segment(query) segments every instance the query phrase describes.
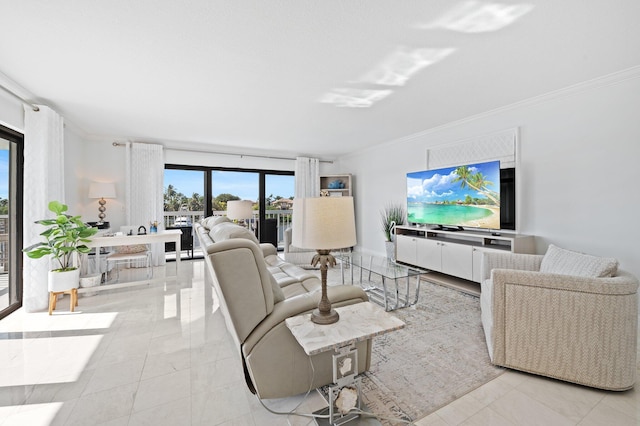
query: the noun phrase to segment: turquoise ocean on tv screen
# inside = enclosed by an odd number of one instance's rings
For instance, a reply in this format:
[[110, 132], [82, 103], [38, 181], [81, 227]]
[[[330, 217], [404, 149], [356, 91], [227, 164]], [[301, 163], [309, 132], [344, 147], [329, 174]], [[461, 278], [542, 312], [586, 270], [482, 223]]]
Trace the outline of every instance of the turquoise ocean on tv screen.
[[481, 207], [458, 205], [446, 205], [422, 203], [408, 203], [408, 216], [409, 222], [418, 223], [448, 225], [459, 225], [465, 222], [479, 219], [490, 216], [492, 214], [491, 210]]

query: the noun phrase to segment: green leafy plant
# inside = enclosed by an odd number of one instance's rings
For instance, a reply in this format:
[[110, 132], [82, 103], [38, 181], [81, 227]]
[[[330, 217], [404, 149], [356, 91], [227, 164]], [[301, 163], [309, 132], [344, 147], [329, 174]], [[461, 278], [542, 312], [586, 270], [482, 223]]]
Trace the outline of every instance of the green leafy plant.
[[395, 226], [404, 224], [406, 215], [405, 211], [404, 206], [397, 204], [389, 204], [384, 207], [384, 209], [380, 212], [381, 216], [381, 223], [385, 238], [386, 241], [393, 241], [392, 237], [393, 237], [392, 233]]
[[45, 231], [40, 234], [46, 241], [38, 243], [24, 249], [23, 250], [29, 258], [38, 259], [50, 255], [54, 258], [59, 267], [53, 270], [59, 272], [70, 271], [78, 268], [74, 264], [74, 255], [88, 253], [91, 249], [85, 244], [90, 241], [90, 237], [96, 234], [97, 228], [90, 227], [81, 221], [80, 216], [71, 216], [64, 213], [68, 210], [68, 206], [57, 201], [51, 201], [48, 205], [48, 209], [56, 215], [56, 218], [39, 220], [34, 223], [49, 227]]

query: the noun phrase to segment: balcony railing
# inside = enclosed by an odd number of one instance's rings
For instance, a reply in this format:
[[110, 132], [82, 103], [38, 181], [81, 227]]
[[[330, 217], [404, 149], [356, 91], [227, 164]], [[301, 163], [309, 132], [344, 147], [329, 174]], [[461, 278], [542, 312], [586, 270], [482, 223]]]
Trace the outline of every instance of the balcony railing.
[[9, 215], [0, 215], [0, 274], [5, 274], [8, 272], [9, 250]]
[[[278, 248], [284, 248], [284, 232], [291, 224], [292, 210], [266, 210], [265, 215], [265, 219], [275, 219], [277, 228], [277, 242]], [[204, 211], [178, 211], [176, 212], [164, 211], [164, 228], [178, 225], [182, 223], [187, 223], [192, 224], [198, 221], [204, 217]], [[256, 210], [253, 216], [249, 221], [250, 229], [256, 229], [258, 220], [258, 212]], [[226, 211], [214, 211], [212, 216], [226, 216]], [[194, 240], [194, 248], [198, 248], [198, 242], [196, 237]]]

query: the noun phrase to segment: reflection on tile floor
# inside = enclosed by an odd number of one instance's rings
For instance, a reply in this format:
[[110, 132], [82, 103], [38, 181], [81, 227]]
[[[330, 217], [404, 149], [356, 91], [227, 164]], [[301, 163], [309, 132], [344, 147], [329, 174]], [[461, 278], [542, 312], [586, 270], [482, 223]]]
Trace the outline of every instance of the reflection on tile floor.
[[[182, 261], [179, 281], [100, 292], [93, 296], [80, 298], [76, 312], [68, 313], [68, 300], [61, 301], [52, 317], [45, 312], [28, 314], [21, 309], [0, 321], [0, 426], [23, 425], [305, 425], [314, 423], [310, 418], [271, 414], [245, 387], [238, 354], [228, 335], [211, 287], [205, 283], [203, 260]], [[620, 393], [600, 391], [516, 372], [508, 372], [416, 423], [420, 425], [572, 425], [636, 425], [640, 423], [640, 395], [636, 390]], [[322, 400], [314, 391], [307, 396], [265, 402], [276, 411], [287, 412], [296, 409], [307, 414], [323, 406]], [[129, 270], [121, 274], [144, 274], [144, 271]], [[175, 264], [169, 264], [170, 275]]]

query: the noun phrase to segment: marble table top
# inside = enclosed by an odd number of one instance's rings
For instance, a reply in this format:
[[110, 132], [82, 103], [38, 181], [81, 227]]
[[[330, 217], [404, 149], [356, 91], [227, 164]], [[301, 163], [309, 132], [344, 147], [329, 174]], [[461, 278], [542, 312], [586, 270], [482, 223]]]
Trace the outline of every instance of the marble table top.
[[285, 320], [287, 326], [308, 355], [314, 355], [326, 351], [333, 350], [389, 332], [403, 328], [405, 323], [387, 312], [381, 307], [370, 302], [365, 302], [336, 308], [335, 309], [340, 315], [339, 321], [333, 324], [323, 325], [313, 323], [310, 318], [311, 314], [298, 315]]

